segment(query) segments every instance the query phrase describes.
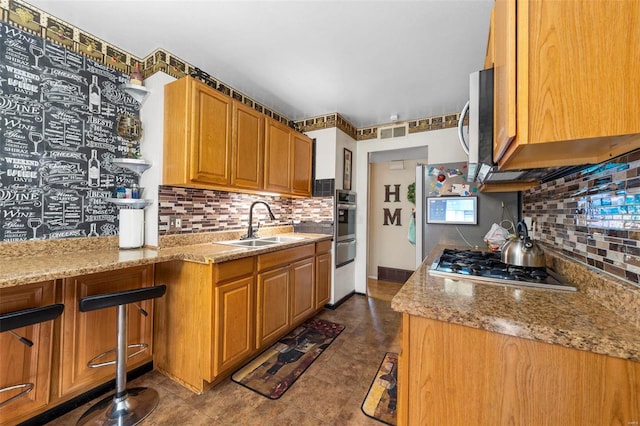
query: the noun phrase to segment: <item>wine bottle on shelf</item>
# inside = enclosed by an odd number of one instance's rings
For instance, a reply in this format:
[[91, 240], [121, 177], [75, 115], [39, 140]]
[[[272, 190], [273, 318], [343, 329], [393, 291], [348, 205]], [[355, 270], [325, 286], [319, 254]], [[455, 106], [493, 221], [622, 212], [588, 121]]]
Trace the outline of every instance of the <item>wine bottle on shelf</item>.
[[143, 76], [141, 70], [140, 72], [139, 64], [140, 63], [136, 62], [133, 69], [130, 74], [130, 84], [142, 86], [143, 84]]
[[99, 114], [101, 111], [101, 90], [98, 84], [98, 79], [97, 75], [92, 75], [92, 82], [89, 87], [89, 109], [91, 113]]
[[100, 184], [100, 163], [97, 157], [97, 150], [93, 149], [91, 151], [91, 157], [88, 163], [88, 185], [91, 187], [98, 187]]

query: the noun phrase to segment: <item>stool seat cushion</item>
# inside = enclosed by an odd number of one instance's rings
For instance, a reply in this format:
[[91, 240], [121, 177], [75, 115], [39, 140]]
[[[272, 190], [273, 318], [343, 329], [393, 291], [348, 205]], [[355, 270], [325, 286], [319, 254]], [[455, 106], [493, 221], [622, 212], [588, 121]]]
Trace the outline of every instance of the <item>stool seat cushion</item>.
[[95, 295], [85, 297], [79, 300], [79, 308], [81, 312], [85, 312], [121, 305], [127, 304], [149, 299], [160, 297], [164, 295], [166, 291], [166, 285], [161, 285], [157, 286], [149, 287], [118, 292]]
[[48, 306], [32, 308], [23, 310], [6, 313], [0, 315], [0, 332], [4, 332], [54, 319], [61, 315], [64, 309], [64, 304], [54, 304]]

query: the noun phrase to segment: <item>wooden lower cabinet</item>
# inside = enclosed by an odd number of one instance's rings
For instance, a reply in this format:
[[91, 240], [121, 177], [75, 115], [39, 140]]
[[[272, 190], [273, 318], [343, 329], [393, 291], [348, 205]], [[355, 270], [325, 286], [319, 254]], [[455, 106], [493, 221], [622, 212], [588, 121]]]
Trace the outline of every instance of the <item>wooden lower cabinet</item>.
[[[27, 346], [9, 332], [0, 333], [0, 388], [26, 383], [34, 383], [33, 391], [0, 408], [0, 425], [16, 424], [44, 410], [49, 402], [53, 340], [54, 323], [57, 319], [12, 330], [17, 334], [32, 341], [34, 346]], [[54, 304], [55, 281], [45, 281], [39, 283], [0, 289], [0, 312], [4, 313]], [[19, 393], [12, 391], [0, 394], [0, 401], [5, 401]]]
[[258, 274], [257, 325], [257, 346], [262, 347], [273, 342], [290, 328], [290, 272], [289, 267], [283, 267], [267, 272]]
[[405, 314], [403, 314], [402, 348], [399, 366], [398, 425], [523, 425], [636, 425], [640, 420], [640, 363], [505, 335]]
[[295, 263], [291, 267], [291, 286], [292, 290], [291, 299], [291, 305], [292, 325], [299, 324], [311, 315], [315, 310], [315, 279], [314, 275], [315, 271], [315, 258], [311, 257]]
[[316, 312], [315, 243], [215, 264], [178, 261], [156, 264], [156, 281], [168, 284], [166, 296], [156, 301], [156, 315], [154, 364], [160, 371], [194, 392], [201, 393], [226, 377], [259, 352]]
[[253, 325], [255, 321], [254, 306], [254, 296], [255, 288], [253, 275], [223, 284], [216, 285], [214, 298], [216, 305], [214, 315], [214, 324], [213, 329], [218, 331], [214, 336], [215, 345], [213, 349], [214, 358], [213, 367], [213, 376], [208, 379], [210, 381], [241, 362], [255, 350]]
[[330, 251], [332, 246], [332, 241], [324, 241], [316, 243], [315, 276], [315, 307], [317, 311], [322, 308], [329, 302], [331, 295], [331, 274], [332, 268], [331, 255]]
[[[153, 265], [148, 265], [64, 279], [62, 286], [62, 292], [65, 310], [62, 316], [62, 330], [58, 363], [60, 367], [58, 385], [55, 393], [57, 397], [76, 395], [115, 378], [115, 365], [95, 368], [88, 368], [87, 363], [94, 357], [104, 352], [116, 348], [117, 336], [117, 306], [89, 312], [79, 312], [79, 300], [87, 296], [153, 286], [154, 282], [154, 272]], [[127, 369], [138, 367], [152, 360], [153, 348], [153, 299], [138, 303], [150, 316], [145, 316], [131, 303], [128, 309], [128, 344], [143, 343], [150, 345], [146, 351], [129, 359], [127, 363]], [[115, 352], [105, 358], [101, 362], [115, 360]]]

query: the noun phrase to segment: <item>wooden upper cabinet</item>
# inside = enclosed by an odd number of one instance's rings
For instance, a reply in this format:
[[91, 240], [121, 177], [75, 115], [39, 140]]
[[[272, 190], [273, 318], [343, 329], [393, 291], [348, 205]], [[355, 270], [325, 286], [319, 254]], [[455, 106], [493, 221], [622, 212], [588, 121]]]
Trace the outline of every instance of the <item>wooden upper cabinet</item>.
[[612, 2], [597, 2], [496, 0], [493, 34], [495, 75], [495, 133], [494, 156], [502, 169], [544, 167], [596, 163], [640, 147], [640, 103], [640, 80], [637, 76], [637, 65], [640, 61], [640, 3], [636, 0], [623, 0]]
[[238, 187], [260, 190], [263, 186], [264, 140], [264, 116], [257, 111], [245, 105], [234, 101], [233, 106], [232, 160], [231, 175], [231, 185]]
[[286, 195], [311, 196], [312, 143], [310, 139], [287, 126], [262, 114], [242, 103], [189, 76], [165, 85], [163, 184], [253, 193], [266, 190]]
[[165, 86], [164, 139], [163, 183], [169, 185], [188, 185], [204, 187], [208, 185], [229, 185], [231, 174], [231, 144], [232, 100], [214, 89], [191, 78], [183, 78]]
[[291, 139], [290, 137], [291, 129], [281, 123], [269, 118], [265, 118], [265, 190], [269, 191], [287, 193], [291, 192], [291, 164], [292, 160], [291, 149]]
[[296, 195], [311, 196], [311, 178], [310, 180], [312, 165], [312, 140], [304, 135], [291, 131], [292, 158], [291, 171], [291, 192]]

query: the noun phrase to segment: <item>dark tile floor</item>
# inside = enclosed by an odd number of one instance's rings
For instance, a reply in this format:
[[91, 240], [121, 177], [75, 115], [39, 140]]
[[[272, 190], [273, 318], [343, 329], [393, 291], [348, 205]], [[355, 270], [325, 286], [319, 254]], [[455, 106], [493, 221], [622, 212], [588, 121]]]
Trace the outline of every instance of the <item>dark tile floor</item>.
[[[377, 425], [383, 424], [364, 416], [360, 408], [385, 352], [400, 352], [400, 315], [390, 309], [390, 302], [361, 295], [354, 295], [335, 310], [323, 310], [318, 317], [343, 324], [347, 327], [280, 399], [270, 400], [227, 379], [202, 395], [195, 395], [154, 370], [129, 383], [130, 387], [147, 386], [156, 389], [161, 397], [158, 407], [142, 424], [144, 425]], [[93, 401], [55, 420], [47, 425], [73, 425], [85, 410], [97, 400]]]

